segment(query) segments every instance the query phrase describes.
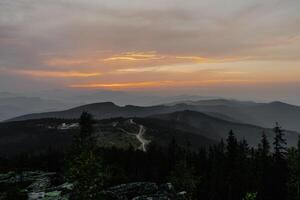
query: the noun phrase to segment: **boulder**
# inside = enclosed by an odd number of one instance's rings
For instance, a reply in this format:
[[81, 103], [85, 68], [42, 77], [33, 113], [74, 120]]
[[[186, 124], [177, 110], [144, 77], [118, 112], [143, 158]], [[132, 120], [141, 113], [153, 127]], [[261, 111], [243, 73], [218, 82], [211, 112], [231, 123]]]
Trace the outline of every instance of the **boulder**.
[[125, 197], [128, 199], [132, 199], [134, 197], [142, 195], [152, 194], [158, 191], [158, 185], [157, 187], [156, 183], [148, 182], [135, 182], [133, 183], [123, 184], [116, 186], [108, 188], [106, 191], [116, 195], [117, 197], [118, 195], [121, 199]]
[[156, 184], [157, 183], [147, 182], [134, 182], [136, 183], [132, 183], [124, 184], [109, 188], [102, 192], [106, 197], [106, 199], [121, 200], [183, 200], [185, 195], [185, 193], [184, 192], [180, 193], [177, 194], [174, 188], [171, 183], [160, 184], [159, 188]]

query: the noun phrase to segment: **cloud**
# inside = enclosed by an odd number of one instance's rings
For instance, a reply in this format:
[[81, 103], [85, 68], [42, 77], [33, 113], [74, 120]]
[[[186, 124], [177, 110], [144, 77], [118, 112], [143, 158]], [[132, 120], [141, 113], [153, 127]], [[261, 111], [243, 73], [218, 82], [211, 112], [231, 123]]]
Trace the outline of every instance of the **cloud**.
[[51, 71], [33, 70], [14, 70], [2, 69], [2, 71], [7, 73], [10, 74], [14, 74], [23, 75], [31, 77], [35, 77], [54, 78], [73, 78], [80, 77], [84, 78], [85, 77], [90, 77], [99, 76], [102, 74], [98, 72], [86, 72], [68, 71]]
[[128, 68], [124, 68], [116, 70], [115, 73], [141, 73], [150, 72], [159, 73], [163, 72], [168, 73], [192, 73], [196, 72], [203, 71], [203, 70], [212, 72], [213, 71], [218, 71], [221, 69], [214, 69], [212, 68], [208, 69], [204, 67], [204, 68], [196, 64], [186, 63], [181, 63], [177, 64], [163, 65], [156, 66], [142, 67]]
[[235, 83], [233, 84], [249, 83], [254, 82], [250, 80], [226, 79], [228, 80], [220, 79], [210, 79], [212, 80], [184, 81], [176, 81], [172, 80], [158, 81], [133, 82], [117, 83], [99, 83], [77, 84], [73, 84], [68, 87], [75, 88], [86, 88], [93, 89], [91, 88], [106, 89], [118, 90], [120, 89], [124, 90], [141, 89], [141, 88], [146, 89], [162, 89], [171, 88], [178, 87], [176, 88], [189, 87], [208, 86], [217, 85], [221, 83], [225, 85]]
[[127, 52], [129, 53], [124, 53], [120, 55], [116, 55], [108, 58], [103, 59], [103, 61], [107, 62], [110, 61], [147, 61], [152, 60], [161, 59], [165, 58], [163, 56], [159, 56], [154, 52]]
[[197, 56], [175, 56], [176, 59], [180, 59], [188, 61], [192, 61], [196, 63], [219, 63], [230, 62], [239, 61], [249, 59], [252, 57], [232, 57], [216, 58], [212, 58]]
[[[126, 82], [131, 83], [143, 82], [186, 81], [225, 80], [245, 80], [247, 76], [252, 80], [270, 79], [272, 69], [276, 68], [276, 79], [295, 81], [300, 80], [297, 75], [299, 66], [300, 30], [300, 16], [299, 11], [300, 1], [267, 0], [263, 1], [257, 0], [232, 1], [224, 0], [196, 1], [168, 0], [155, 0], [147, 1], [133, 0], [129, 2], [125, 0], [114, 1], [102, 0], [42, 0], [1, 0], [0, 5], [0, 67], [18, 73], [18, 77], [41, 77], [54, 83], [59, 78], [62, 85], [76, 84], [75, 79], [84, 78], [79, 84], [86, 84], [90, 82], [105, 84]], [[281, 69], [285, 73], [278, 73]], [[182, 84], [189, 88], [189, 84]]]
[[50, 77], [59, 78], [66, 78], [71, 77], [69, 78], [76, 77], [87, 77], [100, 76], [101, 74], [102, 73], [91, 72], [93, 73], [79, 72], [71, 71], [67, 72], [51, 71], [39, 71], [35, 70], [37, 71], [18, 71], [17, 73], [31, 76], [36, 77], [47, 77], [52, 78]]
[[157, 82], [151, 81], [153, 82], [138, 82], [120, 83], [98, 83], [80, 84], [76, 84], [70, 85], [70, 87], [75, 88], [103, 88], [116, 89], [141, 88], [146, 88], [150, 87], [151, 88], [160, 87], [166, 85], [168, 85], [173, 82], [171, 81], [155, 81]]
[[51, 58], [53, 59], [46, 60], [44, 63], [48, 66], [68, 66], [66, 67], [75, 66], [85, 66], [94, 65], [100, 62], [97, 60], [81, 58]]
[[[149, 3], [145, 2], [131, 1], [129, 5], [123, 0], [114, 3], [102, 0], [98, 1], [72, 1], [64, 0], [52, 1], [48, 0], [40, 1], [32, 0], [26, 1], [16, 0], [14, 1], [2, 1], [1, 10], [1, 26], [12, 27], [9, 34], [20, 41], [28, 41], [31, 47], [41, 53], [53, 52], [72, 53], [83, 51], [111, 50], [114, 56], [116, 52], [126, 52], [131, 51], [146, 52], [153, 49], [161, 54], [184, 55], [200, 55], [206, 57], [251, 56], [260, 56], [262, 50], [271, 46], [286, 45], [291, 37], [299, 35], [300, 29], [298, 25], [299, 19], [298, 8], [300, 3], [296, 1], [273, 1], [267, 0], [263, 2], [257, 0], [229, 3], [223, 0], [219, 1], [215, 0], [208, 2], [188, 2], [164, 0], [163, 2], [154, 0]], [[123, 59], [135, 59], [125, 55]], [[31, 50], [33, 58], [35, 52]], [[1, 31], [7, 29], [1, 27]]]

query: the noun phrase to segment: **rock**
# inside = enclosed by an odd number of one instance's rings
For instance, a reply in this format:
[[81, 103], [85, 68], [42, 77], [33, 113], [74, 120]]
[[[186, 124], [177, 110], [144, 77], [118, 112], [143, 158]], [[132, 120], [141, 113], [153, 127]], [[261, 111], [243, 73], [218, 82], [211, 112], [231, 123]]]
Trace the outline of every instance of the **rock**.
[[47, 177], [50, 177], [56, 175], [56, 173], [50, 172], [34, 171], [36, 172], [29, 171], [28, 171], [21, 173], [9, 172], [5, 174], [0, 174], [0, 183], [4, 183], [9, 184], [18, 183], [28, 181], [28, 182], [33, 181]]
[[41, 199], [45, 197], [45, 193], [43, 192], [29, 192], [28, 195], [28, 200], [34, 200]]
[[[51, 172], [35, 171], [27, 171], [19, 174], [14, 172], [10, 172], [5, 174], [0, 174], [0, 183], [8, 185], [15, 185], [16, 183], [27, 182], [31, 184], [25, 188], [21, 188], [23, 193], [27, 194], [28, 200], [68, 200], [71, 192], [73, 188], [73, 184], [68, 182], [60, 185], [52, 185], [58, 177], [56, 173]], [[1, 196], [6, 195], [5, 193], [0, 195], [0, 200], [1, 200]]]
[[124, 196], [121, 196], [116, 193], [108, 191], [102, 191], [100, 194], [100, 195], [105, 197], [105, 199], [114, 200], [128, 200], [126, 196], [122, 195]]
[[37, 180], [27, 187], [28, 192], [29, 191], [36, 192], [44, 191], [51, 186], [51, 183], [50, 178], [46, 177], [42, 177], [44, 178], [41, 178]]
[[102, 192], [108, 199], [121, 200], [183, 200], [184, 198], [184, 194], [177, 194], [174, 188], [171, 183], [169, 183], [161, 184], [158, 188], [155, 183], [147, 182], [138, 182], [134, 183], [124, 184], [109, 188], [106, 190]]
[[[34, 171], [36, 172], [24, 172], [21, 174], [17, 174], [13, 172], [10, 172], [6, 174], [0, 174], [0, 183], [9, 184], [13, 184], [24, 181], [31, 183], [26, 189], [22, 188], [22, 192], [26, 192], [29, 200], [66, 200], [70, 199], [73, 188], [75, 183], [68, 183], [68, 182], [58, 185], [59, 182], [52, 180], [57, 180], [58, 176], [54, 173], [48, 172]], [[171, 183], [166, 183], [162, 184], [158, 187], [156, 183], [150, 182], [132, 182], [134, 183], [123, 184], [116, 186], [108, 188], [105, 190], [98, 193], [99, 197], [105, 197], [102, 199], [113, 200], [185, 200], [186, 192], [184, 191], [177, 193]], [[0, 194], [0, 200], [4, 198], [6, 194]]]
[[0, 183], [9, 183], [7, 184], [12, 183], [16, 183], [17, 181], [17, 175], [13, 172], [7, 172], [9, 173], [1, 174], [0, 175]]
[[74, 185], [75, 184], [71, 183], [65, 182], [67, 183], [64, 183], [61, 185], [55, 187], [56, 190], [69, 190], [69, 191], [73, 190], [74, 186]]
[[116, 194], [116, 196], [120, 196], [120, 197], [124, 196], [129, 199], [130, 199], [136, 196], [143, 195], [151, 194], [155, 193], [158, 189], [157, 185], [155, 183], [147, 182], [136, 182], [134, 183], [124, 184], [113, 187], [107, 189], [106, 192], [110, 192], [114, 194]]
[[176, 192], [172, 184], [170, 183], [164, 183], [166, 184], [162, 184], [160, 185], [158, 193], [165, 194], [176, 194]]
[[69, 194], [67, 194], [69, 193], [65, 194], [64, 195], [62, 191], [54, 190], [55, 191], [47, 192], [36, 192], [38, 193], [33, 192], [28, 194], [28, 200], [68, 200], [69, 198]]
[[173, 199], [165, 195], [161, 194], [154, 194], [152, 195], [145, 195], [136, 197], [131, 200], [171, 200]]

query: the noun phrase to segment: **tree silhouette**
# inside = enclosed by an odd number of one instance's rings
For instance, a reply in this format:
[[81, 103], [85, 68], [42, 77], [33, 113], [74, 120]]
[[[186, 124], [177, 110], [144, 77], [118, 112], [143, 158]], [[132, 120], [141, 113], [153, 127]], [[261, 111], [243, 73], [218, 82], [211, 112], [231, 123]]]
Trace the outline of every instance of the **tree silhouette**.
[[280, 126], [278, 122], [276, 122], [276, 125], [273, 130], [274, 130], [275, 135], [273, 144], [274, 146], [274, 157], [275, 161], [279, 162], [283, 160], [284, 160], [285, 157], [287, 153], [287, 149], [286, 144], [287, 146], [286, 140], [284, 138], [284, 132], [282, 128]]
[[257, 178], [258, 192], [258, 199], [265, 200], [269, 200], [272, 196], [273, 190], [270, 186], [270, 182], [271, 182], [270, 176], [273, 174], [270, 174], [271, 164], [270, 149], [270, 145], [266, 135], [264, 131], [262, 134], [261, 140], [258, 146], [257, 155], [256, 161], [255, 162]]
[[72, 199], [77, 200], [85, 199], [86, 200], [91, 200], [95, 199], [103, 187], [105, 178], [104, 170], [102, 165], [102, 161], [96, 153], [96, 142], [93, 136], [93, 127], [94, 121], [92, 115], [88, 114], [87, 112], [83, 112], [80, 118], [80, 131], [75, 135], [70, 157], [71, 158], [69, 166], [69, 177], [71, 181], [75, 182], [75, 187], [73, 191]]
[[272, 182], [273, 192], [274, 196], [279, 199], [286, 199], [287, 197], [287, 160], [286, 162], [287, 149], [286, 145], [287, 145], [286, 141], [284, 137], [284, 132], [283, 130], [277, 122], [276, 125], [274, 129], [273, 128], [275, 135], [273, 144], [274, 146], [273, 160], [274, 158], [273, 165], [273, 172], [272, 176], [273, 178]]

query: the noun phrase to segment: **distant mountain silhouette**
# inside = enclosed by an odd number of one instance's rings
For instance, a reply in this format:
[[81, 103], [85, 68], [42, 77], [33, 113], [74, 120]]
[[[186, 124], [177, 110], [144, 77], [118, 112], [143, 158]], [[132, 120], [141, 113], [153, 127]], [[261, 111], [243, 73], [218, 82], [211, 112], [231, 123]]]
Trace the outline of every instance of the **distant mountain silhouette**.
[[0, 100], [0, 121], [9, 119], [16, 116], [23, 115], [28, 113], [41, 112], [54, 111], [63, 109], [68, 107], [68, 105], [61, 102], [60, 101], [44, 99], [36, 97], [12, 96], [14, 95], [9, 93], [8, 94], [4, 93], [1, 93]]
[[202, 112], [215, 117], [229, 121], [250, 124], [263, 127], [270, 128], [274, 126], [275, 122], [279, 122], [285, 129], [294, 130], [300, 132], [300, 107], [279, 102], [264, 103], [246, 102], [232, 100], [216, 99], [214, 100], [210, 100], [192, 101], [170, 104], [144, 107], [140, 106], [134, 106], [130, 105], [126, 106], [119, 106], [109, 102], [90, 104], [63, 111], [32, 114], [22, 116], [11, 119], [11, 121], [45, 118], [60, 118], [71, 119], [78, 118], [83, 111], [87, 111], [94, 115], [96, 119], [101, 119], [119, 117], [144, 117], [157, 114], [171, 113], [172, 112], [187, 110]]
[[150, 106], [168, 103], [178, 101], [182, 101], [187, 99], [191, 100], [210, 99], [216, 97], [210, 97], [194, 95], [167, 95], [157, 95], [140, 93], [119, 91], [103, 90], [96, 89], [94, 90], [66, 89], [56, 89], [52, 90], [39, 91], [31, 93], [24, 93], [0, 92], [0, 121], [27, 114], [63, 110], [77, 106], [101, 102], [113, 102], [121, 106], [130, 104], [140, 106]]
[[[166, 123], [175, 124], [182, 123], [180, 124], [185, 124], [196, 129], [198, 131], [192, 131], [213, 140], [220, 140], [221, 138], [225, 139], [227, 137], [230, 130], [233, 130], [236, 135], [238, 139], [243, 140], [241, 139], [246, 139], [248, 143], [252, 146], [256, 146], [259, 142], [261, 138], [263, 131], [267, 136], [270, 141], [272, 141], [275, 135], [272, 129], [269, 129], [253, 125], [233, 122], [228, 121], [210, 116], [206, 114], [198, 112], [192, 111], [180, 111], [177, 112], [152, 116], [150, 117], [166, 120]], [[286, 137], [289, 145], [296, 145], [299, 134], [295, 132], [291, 131], [286, 131]]]
[[[233, 130], [239, 140], [246, 139], [250, 146], [256, 146], [260, 140], [263, 131], [267, 136], [271, 144], [274, 137], [273, 130], [253, 125], [234, 122], [214, 117], [200, 112], [186, 110], [170, 113], [151, 115], [144, 118], [117, 118], [105, 119], [97, 122], [97, 135], [100, 146], [108, 147], [113, 146], [121, 148], [128, 147], [129, 144], [137, 148], [140, 144], [134, 135], [137, 134], [139, 125], [143, 125], [146, 128], [145, 137], [149, 140], [163, 147], [168, 145], [174, 137], [180, 145], [185, 146], [189, 144], [192, 149], [196, 150], [199, 148], [215, 144], [222, 139], [226, 139], [230, 130]], [[77, 128], [58, 128], [61, 127], [74, 127], [63, 124], [75, 124], [79, 119], [52, 119], [40, 119], [0, 123], [0, 153], [7, 155], [13, 155], [21, 153], [37, 153], [45, 151], [49, 148], [63, 150], [70, 144], [72, 136], [75, 132]], [[138, 113], [135, 109], [139, 110], [139, 107], [119, 107], [112, 103], [100, 103], [81, 107], [60, 113], [60, 116], [68, 117], [75, 116], [80, 112], [87, 109], [94, 110], [102, 110], [101, 114], [108, 111], [111, 113], [115, 112], [119, 114], [124, 109], [123, 114], [132, 115], [132, 113]], [[285, 131], [285, 137], [290, 147], [296, 145], [299, 134], [291, 131]], [[131, 119], [134, 120], [136, 128], [126, 122]], [[149, 114], [148, 109], [139, 115]]]

